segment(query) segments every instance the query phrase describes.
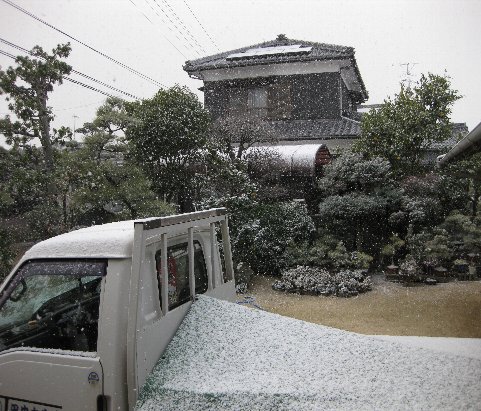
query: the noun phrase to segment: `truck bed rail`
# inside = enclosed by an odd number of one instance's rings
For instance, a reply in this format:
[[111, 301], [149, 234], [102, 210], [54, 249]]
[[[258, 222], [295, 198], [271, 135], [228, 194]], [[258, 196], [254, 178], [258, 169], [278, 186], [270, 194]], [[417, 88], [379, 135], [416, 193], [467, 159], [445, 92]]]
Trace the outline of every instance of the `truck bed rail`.
[[[139, 376], [138, 359], [145, 356], [144, 350], [153, 350], [139, 341], [138, 334], [142, 332], [138, 323], [140, 280], [142, 268], [145, 263], [146, 247], [153, 243], [160, 243], [161, 255], [167, 257], [169, 239], [178, 235], [187, 235], [188, 253], [188, 264], [190, 291], [190, 298], [194, 302], [196, 293], [194, 263], [194, 232], [209, 229], [210, 245], [210, 261], [205, 261], [212, 267], [207, 271], [208, 287], [207, 292], [213, 295], [222, 291], [223, 286], [228, 283], [232, 285], [234, 281], [234, 275], [228, 225], [228, 217], [226, 208], [215, 208], [213, 209], [177, 215], [134, 221], [134, 237], [127, 331], [127, 376], [129, 409], [134, 409], [139, 389], [146, 376], [144, 370]], [[163, 323], [170, 329], [169, 334], [173, 335], [176, 330], [172, 330], [172, 326], [175, 322], [170, 321], [169, 298], [168, 294], [169, 286], [169, 274], [168, 259], [162, 256], [161, 263], [161, 270], [163, 274], [161, 280], [161, 307], [162, 317], [151, 327], [162, 327]], [[217, 226], [219, 224], [221, 233], [226, 276], [222, 276], [222, 267], [219, 263], [218, 251]]]

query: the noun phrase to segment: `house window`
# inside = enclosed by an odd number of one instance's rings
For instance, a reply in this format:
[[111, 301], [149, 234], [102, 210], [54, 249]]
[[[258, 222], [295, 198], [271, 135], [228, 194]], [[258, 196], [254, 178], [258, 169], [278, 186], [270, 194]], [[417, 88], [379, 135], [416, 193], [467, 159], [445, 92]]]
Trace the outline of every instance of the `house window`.
[[231, 88], [229, 91], [229, 114], [234, 116], [249, 115], [262, 118], [279, 119], [284, 119], [291, 118], [292, 108], [291, 88], [289, 83], [282, 81], [261, 87], [241, 88]]
[[253, 88], [248, 90], [247, 108], [250, 114], [256, 116], [263, 117], [267, 116], [268, 100], [267, 88]]
[[[190, 300], [189, 266], [188, 249], [188, 243], [183, 243], [168, 247], [167, 251], [168, 279], [168, 290], [169, 310], [170, 310]], [[196, 294], [204, 293], [207, 289], [207, 272], [205, 264], [204, 256], [201, 245], [198, 241], [194, 241], [194, 264], [195, 290]], [[155, 254], [156, 262], [160, 304], [162, 308], [162, 262], [161, 249]]]

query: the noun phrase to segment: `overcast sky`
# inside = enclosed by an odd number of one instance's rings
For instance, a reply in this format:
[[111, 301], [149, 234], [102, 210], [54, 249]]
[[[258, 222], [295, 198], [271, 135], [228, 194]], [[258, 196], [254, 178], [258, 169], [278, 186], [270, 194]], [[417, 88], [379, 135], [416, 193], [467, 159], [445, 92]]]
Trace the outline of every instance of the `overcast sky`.
[[[167, 86], [176, 84], [185, 85], [202, 97], [197, 89], [203, 83], [189, 78], [182, 68], [184, 61], [273, 39], [282, 32], [292, 39], [320, 42], [354, 47], [359, 68], [368, 91], [370, 104], [379, 103], [399, 90], [399, 83], [406, 75], [406, 63], [410, 63], [411, 78], [416, 79], [422, 73], [450, 74], [453, 86], [464, 96], [454, 107], [452, 121], [466, 123], [471, 131], [481, 120], [481, 77], [478, 73], [481, 59], [481, 42], [479, 38], [479, 18], [481, 14], [481, 0], [169, 0], [9, 0], [59, 29]], [[24, 14], [0, 0], [0, 38], [29, 49], [38, 44], [49, 50], [59, 43], [71, 42], [72, 50], [68, 62], [76, 70], [142, 98], [151, 97], [158, 88], [58, 32]], [[96, 108], [104, 101], [105, 96], [67, 82], [54, 90], [49, 101], [56, 115], [56, 125], [74, 126], [74, 116], [77, 127], [93, 118]], [[13, 60], [0, 54], [0, 66], [4, 68], [13, 64]], [[20, 52], [0, 42], [0, 49], [16, 55]], [[4, 116], [8, 110], [1, 96], [0, 115]], [[88, 82], [92, 85], [107, 91], [104, 87]], [[87, 82], [78, 76], [72, 75], [76, 79]]]

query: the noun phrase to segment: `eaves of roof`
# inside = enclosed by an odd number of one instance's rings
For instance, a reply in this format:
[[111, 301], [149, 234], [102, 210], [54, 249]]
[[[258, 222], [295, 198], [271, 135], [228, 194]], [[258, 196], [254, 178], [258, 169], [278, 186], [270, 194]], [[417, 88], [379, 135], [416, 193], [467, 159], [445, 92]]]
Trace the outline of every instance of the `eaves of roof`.
[[340, 119], [327, 119], [305, 120], [288, 120], [272, 121], [269, 123], [278, 137], [280, 141], [310, 140], [327, 139], [354, 139], [360, 137], [361, 131], [359, 122], [348, 118], [342, 118]]
[[[369, 97], [355, 59], [355, 52], [352, 47], [342, 46], [299, 40], [285, 38], [265, 42], [209, 56], [194, 60], [186, 61], [183, 69], [191, 75], [195, 77], [195, 73], [207, 70], [253, 66], [299, 62], [323, 61], [342, 60], [349, 60], [358, 79], [365, 98]], [[311, 53], [305, 54], [288, 54], [251, 57], [232, 60], [227, 59], [228, 55], [241, 53], [251, 49], [269, 47], [291, 45], [296, 45], [298, 44], [304, 47], [312, 47]]]
[[[184, 68], [185, 71], [189, 72], [208, 69], [230, 67], [236, 67], [248, 65], [267, 64], [266, 60], [279, 62], [284, 61], [306, 61], [319, 59], [336, 58], [336, 59], [354, 57], [354, 49], [351, 47], [342, 46], [313, 42], [290, 39], [280, 40], [276, 39], [271, 41], [264, 42], [240, 48], [193, 60], [186, 61]], [[293, 55], [289, 57], [285, 56], [281, 57], [277, 55], [259, 58], [253, 58], [239, 59], [228, 61], [227, 57], [232, 54], [242, 53], [250, 49], [288, 45], [300, 44], [305, 47], [312, 46], [314, 54], [318, 58], [305, 55]]]

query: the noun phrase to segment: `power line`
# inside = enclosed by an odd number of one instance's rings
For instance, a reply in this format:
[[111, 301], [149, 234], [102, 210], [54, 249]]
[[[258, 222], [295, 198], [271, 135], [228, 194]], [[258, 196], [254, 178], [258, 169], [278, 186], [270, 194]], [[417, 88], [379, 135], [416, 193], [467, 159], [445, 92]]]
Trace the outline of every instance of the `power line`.
[[[201, 55], [195, 48], [190, 41], [179, 28], [172, 19], [166, 12], [163, 8], [160, 7], [156, 0], [153, 0], [155, 4], [157, 7], [168, 20], [170, 23], [176, 30], [184, 39], [189, 47], [187, 47], [179, 37], [175, 34], [179, 41], [181, 41], [187, 49], [189, 48], [196, 52], [199, 56]], [[149, 4], [150, 7], [155, 11], [151, 5]]]
[[[108, 84], [94, 78], [90, 76], [73, 69], [72, 68], [72, 72], [78, 75], [88, 79], [103, 86], [137, 100], [141, 99], [130, 93], [124, 91]], [[26, 53], [33, 55], [30, 51], [24, 48], [6, 40], [0, 37], [0, 42], [1, 42]]]
[[108, 93], [98, 89], [94, 87], [76, 80], [69, 77], [63, 76], [64, 79], [73, 83], [97, 92], [109, 97], [114, 97], [114, 96]]
[[[155, 25], [148, 17], [139, 7], [136, 3], [133, 2], [133, 0], [129, 0], [131, 4], [133, 4], [137, 9], [151, 24], [155, 26]], [[173, 43], [164, 35], [162, 35], [172, 46], [173, 47], [186, 59], [188, 58], [176, 47], [174, 43]], [[153, 9], [150, 5], [149, 3], [149, 6]], [[163, 20], [162, 20], [162, 21], [166, 22]]]
[[136, 3], [133, 2], [133, 0], [129, 0], [131, 4], [133, 4], [146, 19], [152, 24], [154, 24], [142, 10], [138, 7]]
[[95, 82], [106, 87], [110, 89], [118, 92], [132, 98], [136, 100], [140, 100], [140, 98], [130, 93], [126, 92], [123, 91], [115, 87], [103, 82], [85, 74], [79, 72], [75, 70], [72, 70], [72, 72], [83, 77]]
[[[63, 79], [70, 81], [73, 83], [77, 84], [82, 86], [100, 93], [109, 97], [114, 97], [108, 93], [86, 84], [70, 78], [64, 75]], [[0, 54], [2, 54], [13, 59], [16, 59], [16, 56], [15, 56], [10, 53], [3, 51], [5, 50], [0, 50]]]
[[[186, 33], [193, 41], [201, 51], [205, 54], [206, 52], [189, 30], [182, 20], [177, 14], [170, 4], [165, 0], [161, 0], [164, 5], [168, 8], [174, 17], [179, 23]], [[158, 5], [156, 0], [153, 1]]]
[[190, 12], [193, 16], [204, 32], [219, 52], [221, 51], [217, 44], [216, 43], [211, 37], [207, 31], [197, 17], [193, 11], [187, 3], [186, 0], [183, 0], [184, 3]]
[[161, 87], [165, 87], [165, 85], [142, 73], [121, 62], [98, 50], [76, 38], [72, 36], [52, 25], [19, 6], [9, 0], [0, 0], [13, 7], [19, 11], [29, 16], [47, 26], [66, 36], [71, 39], [95, 52], [136, 75], [144, 79], [149, 81], [154, 84]]
[[192, 34], [188, 28], [177, 14], [170, 4], [165, 0], [161, 0], [171, 12], [175, 18], [194, 42], [200, 50], [204, 53], [206, 53], [206, 52], [197, 40]]
[[[145, 0], [146, 3], [159, 18], [166, 26], [168, 26], [168, 22], [161, 16], [160, 15], [147, 0]], [[174, 35], [184, 46], [187, 50], [187, 48], [180, 38], [175, 32]], [[179, 53], [185, 58], [188, 59], [186, 55], [183, 53], [176, 47], [174, 46]], [[173, 43], [169, 41], [172, 45]]]
[[[96, 88], [90, 85], [83, 83], [79, 81], [63, 75], [63, 79], [69, 81], [73, 83], [81, 86], [109, 97], [116, 97], [102, 90]], [[2, 54], [13, 59], [16, 59], [16, 56], [12, 55], [12, 54], [0, 49], [0, 54]]]
[[13, 55], [9, 53], [2, 50], [0, 50], [0, 54], [2, 54], [13, 59], [17, 58]]

